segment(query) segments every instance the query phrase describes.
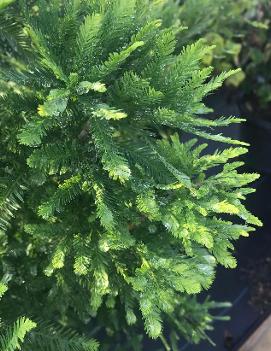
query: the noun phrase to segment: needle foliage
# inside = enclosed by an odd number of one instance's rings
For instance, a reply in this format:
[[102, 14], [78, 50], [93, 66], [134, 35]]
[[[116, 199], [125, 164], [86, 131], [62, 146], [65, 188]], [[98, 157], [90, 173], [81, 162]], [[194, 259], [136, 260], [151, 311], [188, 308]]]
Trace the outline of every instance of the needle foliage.
[[[0, 68], [0, 138], [1, 142], [0, 169], [0, 193], [1, 275], [8, 280], [9, 289], [3, 301], [3, 316], [9, 321], [26, 314], [76, 330], [80, 333], [64, 342], [56, 337], [51, 345], [44, 335], [38, 340], [33, 336], [31, 350], [70, 350], [96, 350], [97, 342], [82, 340], [84, 332], [102, 331], [101, 350], [141, 350], [143, 327], [150, 338], [160, 338], [165, 348], [176, 350], [179, 336], [195, 342], [205, 337], [212, 318], [208, 310], [216, 306], [213, 302], [198, 303], [194, 296], [212, 285], [217, 264], [232, 268], [237, 264], [232, 254], [234, 241], [262, 223], [246, 209], [243, 203], [247, 195], [254, 190], [247, 185], [257, 179], [258, 175], [239, 173], [238, 168], [243, 164], [235, 159], [246, 151], [246, 145], [216, 132], [216, 128], [242, 121], [232, 116], [210, 120], [203, 116], [210, 110], [202, 100], [222, 84], [235, 70], [212, 77], [212, 68], [201, 65], [203, 57], [214, 49], [199, 40], [177, 51], [176, 35], [181, 36], [182, 28], [164, 26], [156, 14], [161, 12], [162, 2], [143, 0], [40, 0], [33, 3], [20, 1], [19, 19], [10, 8], [4, 10], [21, 28], [12, 37], [20, 50], [5, 59]], [[225, 143], [229, 146], [212, 154], [205, 151], [207, 144], [197, 142], [197, 137]], [[182, 132], [192, 134], [191, 140], [183, 142]], [[164, 333], [163, 325], [169, 325], [170, 333]], [[59, 335], [49, 331], [46, 335]]]

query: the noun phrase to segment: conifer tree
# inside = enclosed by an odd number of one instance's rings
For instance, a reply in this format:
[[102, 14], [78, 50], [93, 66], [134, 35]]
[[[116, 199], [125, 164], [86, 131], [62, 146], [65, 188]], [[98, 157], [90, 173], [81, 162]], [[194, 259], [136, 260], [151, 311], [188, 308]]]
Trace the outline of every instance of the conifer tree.
[[[40, 0], [30, 4], [22, 0], [20, 4], [21, 18], [14, 17], [21, 29], [13, 38], [22, 52], [0, 66], [0, 125], [1, 155], [0, 197], [1, 275], [9, 279], [9, 289], [3, 301], [2, 313], [6, 320], [14, 320], [23, 314], [72, 328], [82, 334], [102, 330], [101, 350], [140, 350], [142, 343], [142, 323], [149, 338], [160, 338], [166, 350], [176, 350], [179, 336], [195, 342], [205, 337], [212, 318], [209, 309], [218, 306], [212, 302], [198, 303], [194, 296], [212, 285], [217, 264], [232, 268], [237, 265], [232, 253], [234, 241], [262, 223], [246, 209], [243, 202], [252, 189], [248, 185], [259, 175], [239, 173], [238, 168], [243, 164], [235, 159], [246, 151], [245, 144], [215, 132], [215, 128], [241, 122], [240, 118], [230, 117], [210, 120], [202, 116], [211, 110], [203, 103], [203, 98], [221, 86], [224, 80], [236, 72], [231, 70], [212, 78], [212, 67], [202, 67], [202, 57], [213, 49], [199, 40], [176, 53], [176, 37], [183, 28], [163, 26], [157, 16], [163, 6], [162, 2], [143, 0]], [[96, 350], [97, 342], [80, 340], [76, 343], [52, 341], [51, 350]], [[228, 148], [209, 154], [204, 151], [208, 144], [197, 142], [196, 136], [229, 144]], [[193, 134], [193, 138], [187, 142], [182, 142], [182, 132]], [[31, 350], [41, 350], [46, 339], [42, 338]], [[163, 333], [163, 322], [170, 327], [170, 333]]]

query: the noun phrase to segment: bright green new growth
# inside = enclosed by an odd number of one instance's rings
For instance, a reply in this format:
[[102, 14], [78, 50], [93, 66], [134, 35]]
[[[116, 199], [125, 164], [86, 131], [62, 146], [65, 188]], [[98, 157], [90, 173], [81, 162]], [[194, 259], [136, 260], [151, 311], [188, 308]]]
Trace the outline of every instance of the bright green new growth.
[[[165, 345], [175, 346], [180, 335], [197, 343], [202, 338], [211, 318], [203, 319], [207, 311], [190, 296], [210, 287], [217, 263], [233, 268], [237, 263], [232, 255], [233, 241], [248, 234], [260, 221], [246, 210], [242, 202], [254, 190], [246, 186], [259, 175], [237, 173], [242, 162], [230, 161], [246, 152], [242, 143], [215, 132], [215, 128], [243, 121], [233, 117], [210, 120], [199, 116], [210, 111], [202, 101], [206, 95], [218, 88], [233, 71], [211, 78], [212, 68], [202, 68], [201, 60], [211, 49], [200, 40], [176, 53], [176, 27], [164, 28], [155, 17], [163, 3], [144, 0], [125, 0], [57, 1], [37, 1], [35, 9], [23, 6], [23, 32], [25, 56], [19, 67], [12, 62], [0, 70], [2, 100], [0, 105], [1, 125], [0, 131], [2, 154], [1, 158], [0, 211], [1, 240], [6, 244], [1, 253], [1, 273], [11, 275], [9, 303], [19, 302], [14, 313], [38, 314], [41, 319], [52, 319], [66, 326], [84, 330], [87, 323], [104, 328], [109, 336], [120, 330], [131, 338], [127, 350], [140, 350], [141, 336], [129, 327], [143, 320], [146, 332], [152, 338], [160, 337]], [[194, 139], [182, 143], [181, 132], [187, 132], [203, 138], [238, 145], [210, 155], [203, 152], [207, 145], [199, 143]], [[172, 332], [167, 343], [162, 333], [162, 321], [169, 324]], [[125, 346], [115, 343], [115, 350], [126, 350]], [[242, 219], [235, 225], [234, 216]]]

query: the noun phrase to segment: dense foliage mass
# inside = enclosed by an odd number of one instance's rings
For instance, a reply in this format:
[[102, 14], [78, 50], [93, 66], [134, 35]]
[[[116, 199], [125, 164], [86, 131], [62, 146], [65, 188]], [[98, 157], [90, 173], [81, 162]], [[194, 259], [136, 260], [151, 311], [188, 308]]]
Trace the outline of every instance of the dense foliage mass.
[[[251, 77], [255, 77], [252, 72], [247, 70], [247, 63], [254, 60], [250, 54], [251, 45], [256, 33], [263, 35], [262, 29], [267, 25], [267, 20], [263, 21], [263, 17], [269, 18], [268, 1], [264, 0], [241, 0], [237, 1], [233, 0], [182, 0], [179, 4], [173, 0], [168, 0], [167, 10], [162, 13], [164, 17], [164, 22], [168, 24], [178, 23], [188, 28], [182, 35], [178, 36], [178, 45], [179, 47], [199, 38], [204, 38], [209, 45], [215, 45], [214, 50], [206, 55], [203, 60], [205, 64], [214, 66], [215, 72], [220, 72], [238, 67], [242, 68], [238, 73], [228, 78], [226, 82], [227, 86], [239, 87], [242, 82], [246, 83]], [[243, 89], [243, 85], [240, 89]]]
[[[0, 14], [17, 25], [15, 32], [7, 30], [9, 50], [3, 54], [0, 71], [0, 108], [1, 172], [0, 183], [1, 275], [9, 287], [2, 301], [2, 318], [7, 321], [26, 315], [85, 332], [102, 330], [102, 350], [139, 350], [142, 342], [141, 320], [149, 337], [160, 337], [166, 349], [176, 349], [179, 335], [196, 342], [203, 337], [211, 319], [208, 309], [215, 306], [211, 301], [201, 305], [191, 296], [211, 287], [217, 263], [233, 268], [237, 263], [232, 255], [233, 241], [248, 234], [260, 221], [246, 210], [242, 202], [253, 190], [246, 185], [258, 178], [257, 174], [241, 174], [236, 170], [243, 164], [233, 159], [246, 152], [245, 145], [215, 132], [215, 128], [242, 121], [233, 117], [209, 120], [200, 116], [210, 111], [201, 100], [219, 86], [233, 71], [211, 78], [212, 68], [203, 66], [202, 59], [214, 49], [200, 40], [177, 51], [176, 36], [181, 37], [183, 28], [163, 25], [156, 15], [168, 9], [162, 3], [144, 0], [82, 0], [48, 1], [40, 0], [31, 5], [22, 1], [19, 10], [12, 7]], [[65, 339], [66, 332], [52, 331], [35, 333], [34, 323], [30, 322], [21, 338], [30, 330], [30, 335], [25, 350], [41, 350], [44, 339], [49, 350], [96, 350], [97, 342], [72, 335]], [[195, 138], [182, 143], [182, 131], [204, 138], [235, 145], [211, 154], [204, 152], [207, 144], [199, 144]], [[166, 340], [162, 330], [163, 321], [171, 327]], [[119, 335], [119, 343], [109, 339]]]
[[163, 19], [163, 23], [168, 26], [173, 24], [185, 26], [188, 29], [177, 35], [177, 47], [181, 47], [201, 37], [205, 39], [208, 44], [215, 46], [213, 50], [204, 56], [203, 61], [205, 65], [213, 65], [216, 73], [238, 67], [242, 68], [238, 73], [228, 78], [225, 84], [238, 88], [238, 95], [244, 97], [248, 109], [258, 115], [263, 115], [268, 118], [268, 109], [271, 99], [270, 89], [271, 79], [269, 66], [271, 53], [270, 46], [270, 31], [271, 9], [270, 1], [266, 0], [242, 0], [238, 1], [230, 0], [184, 0], [177, 3], [173, 0], [168, 0], [160, 14]]

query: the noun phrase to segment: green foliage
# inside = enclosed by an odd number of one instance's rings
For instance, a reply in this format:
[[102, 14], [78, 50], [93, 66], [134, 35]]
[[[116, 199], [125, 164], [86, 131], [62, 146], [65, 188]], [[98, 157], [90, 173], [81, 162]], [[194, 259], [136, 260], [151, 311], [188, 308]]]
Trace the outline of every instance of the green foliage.
[[245, 27], [247, 30], [243, 40], [243, 50], [240, 55], [240, 61], [246, 74], [246, 78], [242, 83], [241, 88], [245, 96], [249, 110], [257, 111], [258, 115], [269, 118], [269, 114], [268, 112], [271, 101], [271, 75], [270, 71], [271, 55], [271, 43], [270, 39], [271, 29], [271, 18], [270, 13], [271, 9], [270, 2], [265, 0], [261, 0], [255, 8], [249, 14], [249, 26]]
[[1, 177], [0, 196], [0, 209], [1, 213], [0, 222], [0, 229], [5, 230], [14, 214], [14, 212], [20, 208], [20, 204], [23, 200], [23, 193], [27, 188], [22, 184], [24, 183], [20, 176], [18, 179], [12, 179], [12, 177]]
[[10, 327], [6, 330], [4, 335], [0, 337], [0, 344], [1, 350], [6, 351], [14, 351], [18, 349], [22, 349], [20, 344], [24, 339], [26, 334], [33, 329], [36, 325], [35, 323], [28, 319], [24, 317], [22, 317], [17, 320], [12, 327]]
[[[27, 333], [29, 333], [32, 329], [36, 327], [36, 323], [33, 322], [27, 318], [23, 317], [19, 317], [12, 327], [10, 326], [6, 328], [3, 328], [3, 325], [0, 325], [0, 346], [1, 350], [6, 351], [13, 351], [21, 349], [21, 344], [24, 340]], [[7, 287], [4, 283], [0, 282], [0, 300], [7, 291]], [[3, 334], [2, 329], [5, 329]]]
[[1, 0], [0, 3], [0, 10], [2, 10], [9, 5], [15, 1], [16, 0]]
[[163, 18], [163, 22], [166, 26], [173, 25], [177, 27], [181, 24], [185, 29], [177, 35], [178, 40], [177, 45], [178, 49], [194, 41], [199, 38], [203, 38], [210, 45], [214, 45], [214, 49], [204, 55], [203, 60], [206, 66], [213, 65], [216, 72], [227, 71], [234, 68], [239, 67], [240, 69], [238, 73], [227, 78], [226, 84], [239, 89], [245, 98], [247, 109], [268, 118], [268, 110], [271, 100], [271, 90], [270, 59], [271, 55], [270, 44], [270, 2], [267, 0], [241, 0], [237, 1], [231, 0], [183, 0], [179, 2], [172, 0], [167, 0], [165, 4], [160, 7], [157, 15]]
[[237, 87], [242, 83], [247, 75], [245, 66], [242, 56], [243, 50], [247, 56], [246, 48], [248, 39], [247, 32], [256, 26], [261, 25], [260, 21], [253, 19], [255, 11], [263, 4], [265, 0], [241, 0], [237, 1], [231, 0], [182, 0], [180, 3], [174, 0], [167, 0], [167, 9], [162, 8], [161, 13], [163, 17], [164, 21], [168, 25], [174, 23], [177, 27], [178, 23], [187, 29], [178, 35], [178, 47], [181, 47], [199, 38], [204, 38], [209, 45], [215, 45], [214, 51], [207, 53], [204, 57], [204, 62], [208, 67], [211, 63], [217, 72], [228, 70], [238, 67], [243, 68], [238, 73], [227, 79], [226, 84]]
[[[97, 351], [99, 345], [95, 340], [80, 336], [62, 327], [56, 327], [52, 325], [47, 325], [41, 322], [39, 328], [36, 323], [25, 317], [19, 317], [12, 326], [0, 325], [0, 333], [4, 328], [4, 333], [0, 334], [0, 343], [1, 351], [10, 351], [21, 350], [23, 344], [23, 350], [32, 351], [38, 350], [59, 351]], [[8, 289], [4, 283], [0, 282], [0, 299]], [[25, 338], [27, 334], [29, 338]]]
[[[157, 18], [163, 8], [163, 2], [140, 0], [40, 1], [33, 6], [21, 0], [21, 23], [24, 36], [24, 51], [15, 63], [11, 60], [0, 66], [1, 85], [5, 88], [0, 104], [1, 170], [0, 214], [2, 235], [5, 245], [1, 253], [1, 275], [8, 276], [10, 293], [5, 297], [3, 313], [7, 320], [28, 313], [79, 332], [75, 334], [40, 326], [31, 333], [29, 350], [40, 350], [45, 343], [49, 350], [97, 350], [97, 343], [82, 336], [92, 330], [104, 333], [101, 350], [142, 350], [142, 327], [151, 338], [160, 338], [162, 343], [174, 348], [180, 335], [196, 343], [207, 337], [205, 333], [213, 318], [208, 311], [216, 305], [209, 302], [198, 304], [194, 296], [212, 285], [217, 264], [232, 268], [236, 265], [233, 242], [262, 223], [246, 209], [243, 203], [249, 193], [255, 191], [249, 186], [259, 175], [238, 173], [238, 168], [243, 164], [235, 159], [246, 152], [245, 144], [217, 133], [215, 128], [243, 121], [233, 117], [210, 120], [201, 116], [210, 111], [202, 100], [237, 71], [231, 71], [212, 77], [212, 68], [203, 66], [204, 57], [214, 49], [200, 39], [178, 51], [177, 38], [181, 29], [176, 25], [168, 26]], [[204, 151], [207, 146], [194, 139], [182, 142], [182, 132], [233, 145], [209, 155]], [[163, 334], [163, 323], [170, 324], [172, 333], [167, 341]], [[20, 41], [15, 34], [14, 39], [19, 47]]]

